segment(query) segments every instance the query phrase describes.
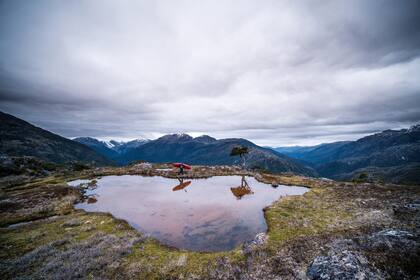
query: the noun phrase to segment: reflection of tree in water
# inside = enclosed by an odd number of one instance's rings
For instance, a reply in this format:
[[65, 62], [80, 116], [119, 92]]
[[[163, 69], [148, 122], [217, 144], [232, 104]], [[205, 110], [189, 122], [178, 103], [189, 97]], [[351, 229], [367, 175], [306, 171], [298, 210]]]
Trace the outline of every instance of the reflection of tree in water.
[[231, 189], [232, 194], [238, 199], [240, 199], [245, 195], [253, 194], [253, 192], [245, 178], [245, 176], [242, 176], [241, 181], [241, 186], [236, 187], [232, 188]]
[[178, 191], [183, 189], [190, 185], [192, 181], [185, 181], [184, 183], [184, 179], [180, 178], [178, 178], [179, 182], [180, 183], [171, 190], [176, 191]]

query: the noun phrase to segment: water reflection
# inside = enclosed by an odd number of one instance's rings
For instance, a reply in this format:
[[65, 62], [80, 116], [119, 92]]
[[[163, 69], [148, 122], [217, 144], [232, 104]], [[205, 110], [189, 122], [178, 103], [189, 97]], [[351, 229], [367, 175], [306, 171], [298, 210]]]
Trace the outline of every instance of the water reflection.
[[[173, 191], [177, 191], [185, 189], [185, 188], [191, 184], [191, 181], [188, 181], [184, 182], [184, 179], [180, 178], [178, 178], [179, 182], [180, 183], [171, 190]], [[185, 192], [188, 190], [184, 190]]]
[[97, 198], [94, 196], [89, 196], [87, 199], [87, 203], [90, 204], [96, 203], [97, 202]]
[[[241, 243], [254, 238], [257, 233], [266, 231], [267, 228], [262, 209], [283, 195], [300, 195], [308, 190], [302, 187], [279, 186], [276, 190], [269, 185], [257, 181], [251, 177], [227, 176], [219, 176], [206, 179], [197, 179], [185, 181], [160, 177], [147, 177], [128, 175], [122, 176], [106, 176], [98, 179], [97, 188], [86, 188], [86, 194], [87, 200], [74, 206], [78, 209], [94, 212], [109, 212], [116, 217], [128, 221], [133, 227], [142, 232], [150, 235], [168, 245], [195, 251], [221, 251], [233, 249]], [[230, 188], [240, 182], [240, 187]], [[241, 193], [235, 191], [240, 188]]]
[[232, 187], [231, 190], [232, 194], [238, 199], [240, 199], [245, 195], [254, 194], [254, 192], [253, 192], [245, 178], [245, 176], [242, 176], [241, 181], [241, 185], [237, 187]]
[[98, 194], [94, 194], [93, 191], [98, 187], [97, 184], [97, 180], [75, 180], [75, 185], [79, 187], [80, 188], [85, 190], [85, 195], [84, 193], [83, 200], [88, 204], [92, 204], [97, 202], [97, 196], [99, 196]]

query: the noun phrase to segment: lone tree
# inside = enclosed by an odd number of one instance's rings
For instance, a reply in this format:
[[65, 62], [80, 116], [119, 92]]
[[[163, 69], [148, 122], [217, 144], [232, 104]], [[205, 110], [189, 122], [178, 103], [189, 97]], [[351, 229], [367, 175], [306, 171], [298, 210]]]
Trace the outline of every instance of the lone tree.
[[246, 163], [246, 160], [245, 155], [249, 153], [249, 148], [245, 146], [234, 146], [231, 151], [230, 156], [238, 156], [241, 158], [242, 164], [241, 163], [243, 169], [244, 168]]

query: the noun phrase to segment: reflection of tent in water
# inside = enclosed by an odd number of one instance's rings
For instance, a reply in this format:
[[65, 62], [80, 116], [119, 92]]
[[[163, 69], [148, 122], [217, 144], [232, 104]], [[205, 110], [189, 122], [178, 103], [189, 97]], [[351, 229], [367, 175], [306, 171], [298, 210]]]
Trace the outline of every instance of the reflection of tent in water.
[[251, 188], [249, 186], [243, 175], [241, 181], [241, 186], [236, 187], [232, 188], [231, 189], [232, 194], [238, 199], [241, 199], [244, 195], [253, 194], [253, 192]]
[[184, 180], [180, 179], [179, 178], [180, 184], [176, 186], [171, 190], [176, 191], [181, 190], [185, 188], [190, 185], [192, 181], [188, 181], [184, 182], [182, 181]]

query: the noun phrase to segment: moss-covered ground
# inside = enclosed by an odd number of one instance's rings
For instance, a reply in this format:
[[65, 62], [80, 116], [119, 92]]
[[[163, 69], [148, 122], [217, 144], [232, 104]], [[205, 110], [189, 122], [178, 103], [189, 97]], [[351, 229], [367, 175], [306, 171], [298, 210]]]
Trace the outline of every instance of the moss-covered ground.
[[[82, 198], [81, 191], [67, 186], [64, 182], [77, 178], [95, 178], [99, 176], [128, 174], [176, 176], [173, 172], [167, 171], [165, 165], [135, 166], [123, 168], [105, 168], [65, 174], [59, 174], [13, 186], [1, 186], [0, 191], [0, 267], [1, 279], [28, 278], [63, 278], [162, 279], [266, 279], [280, 277], [286, 279], [305, 278], [306, 269], [314, 257], [324, 252], [326, 244], [338, 238], [352, 238], [389, 228], [397, 228], [418, 234], [419, 211], [406, 208], [420, 202], [420, 188], [404, 186], [345, 183], [288, 175], [280, 175], [246, 172], [230, 167], [195, 167], [188, 176], [193, 178], [223, 175], [234, 175], [243, 174], [255, 176], [257, 180], [271, 184], [297, 185], [310, 187], [310, 191], [301, 196], [290, 196], [280, 199], [264, 210], [268, 229], [266, 242], [250, 249], [240, 246], [233, 251], [215, 253], [191, 252], [168, 247], [136, 231], [125, 222], [105, 213], [89, 213], [74, 209], [73, 204]], [[374, 265], [386, 270], [387, 258], [367, 253]], [[409, 271], [401, 275], [413, 275], [418, 272]]]

